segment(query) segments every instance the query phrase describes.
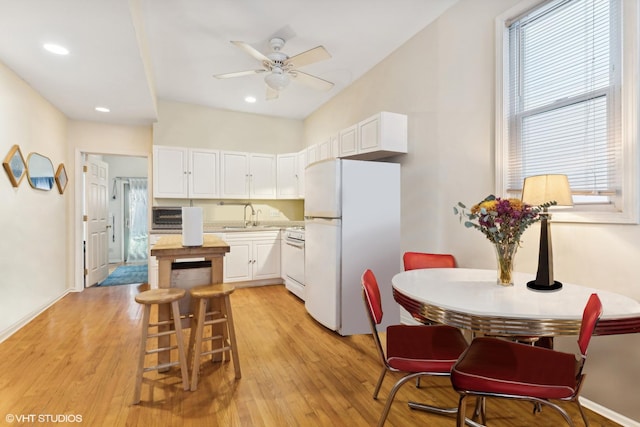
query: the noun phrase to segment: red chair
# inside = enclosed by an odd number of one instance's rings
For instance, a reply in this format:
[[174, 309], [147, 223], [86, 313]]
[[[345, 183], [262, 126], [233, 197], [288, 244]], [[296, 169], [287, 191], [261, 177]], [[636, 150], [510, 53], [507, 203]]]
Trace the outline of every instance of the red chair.
[[431, 268], [455, 268], [456, 264], [454, 256], [449, 254], [438, 254], [415, 252], [405, 252], [403, 256], [404, 269], [405, 271], [409, 270]]
[[[393, 387], [388, 397], [383, 411], [378, 422], [378, 426], [383, 426], [396, 393], [402, 385], [413, 378], [429, 375], [434, 376], [448, 376], [451, 368], [459, 356], [467, 347], [467, 343], [463, 335], [458, 329], [444, 325], [392, 325], [387, 328], [386, 339], [386, 353], [383, 349], [377, 329], [383, 318], [380, 291], [375, 276], [371, 270], [366, 270], [362, 276], [363, 297], [371, 328], [374, 341], [383, 366], [382, 370], [372, 397], [376, 399], [387, 371], [394, 372], [402, 372], [407, 374], [399, 379]], [[422, 409], [437, 413], [452, 414], [456, 412], [456, 408], [439, 408], [420, 404]]]
[[[586, 358], [587, 348], [598, 320], [602, 312], [602, 304], [597, 294], [592, 294], [584, 309], [578, 343], [581, 357], [577, 360], [574, 354], [522, 344], [495, 338], [475, 338], [453, 367], [451, 373], [451, 381], [454, 388], [460, 395], [457, 423], [458, 427], [464, 427], [465, 421], [466, 397], [476, 396], [482, 399], [489, 397], [509, 398], [532, 401], [538, 410], [542, 405], [550, 406], [559, 412], [571, 427], [573, 422], [565, 410], [549, 400], [571, 401], [576, 402], [586, 426], [589, 422], [579, 402], [578, 397], [585, 376], [582, 371]], [[482, 422], [487, 423], [482, 401], [480, 411]]]

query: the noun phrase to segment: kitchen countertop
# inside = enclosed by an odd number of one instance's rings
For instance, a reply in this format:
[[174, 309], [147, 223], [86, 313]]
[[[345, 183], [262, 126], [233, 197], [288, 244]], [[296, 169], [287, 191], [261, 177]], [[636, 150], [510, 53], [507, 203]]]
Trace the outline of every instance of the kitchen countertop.
[[[256, 226], [252, 226], [244, 227], [241, 220], [240, 222], [204, 223], [203, 230], [206, 233], [248, 232], [267, 231], [289, 228], [290, 227], [304, 227], [304, 221], [266, 222]], [[151, 228], [148, 233], [157, 234], [181, 234], [181, 228], [176, 229], [156, 228], [157, 229]]]

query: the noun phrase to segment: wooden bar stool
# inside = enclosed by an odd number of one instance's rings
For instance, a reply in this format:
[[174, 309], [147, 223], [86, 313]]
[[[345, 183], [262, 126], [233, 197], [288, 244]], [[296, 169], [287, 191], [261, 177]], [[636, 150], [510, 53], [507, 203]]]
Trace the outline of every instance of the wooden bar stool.
[[[195, 287], [190, 290], [190, 295], [195, 308], [189, 346], [189, 359], [192, 365], [191, 390], [195, 391], [197, 389], [200, 361], [203, 356], [225, 353], [228, 361], [230, 353], [232, 357], [235, 371], [235, 378], [240, 380], [241, 376], [230, 298], [230, 294], [235, 290], [234, 286], [226, 284], [213, 284]], [[202, 346], [204, 341], [211, 341], [211, 350], [203, 350]], [[204, 326], [211, 326], [211, 335], [204, 337]]]
[[[137, 375], [134, 393], [134, 404], [140, 403], [140, 398], [143, 373], [153, 370], [163, 370], [176, 365], [180, 366], [184, 391], [189, 389], [189, 383], [187, 361], [185, 353], [178, 301], [185, 296], [186, 290], [174, 288], [164, 288], [162, 289], [152, 289], [141, 292], [135, 296], [135, 301], [144, 306], [143, 317], [143, 328], [138, 363]], [[147, 367], [144, 366], [145, 356], [151, 354], [157, 354], [170, 351], [178, 348], [178, 360]], [[150, 323], [150, 307], [153, 305], [170, 304], [173, 320], [160, 320], [156, 323]], [[147, 340], [151, 338], [158, 338], [159, 346], [154, 349], [147, 350]], [[177, 343], [173, 347], [170, 343], [170, 334], [175, 334]], [[149, 328], [158, 328], [157, 333], [150, 333]], [[160, 347], [162, 341], [168, 340], [166, 347]]]

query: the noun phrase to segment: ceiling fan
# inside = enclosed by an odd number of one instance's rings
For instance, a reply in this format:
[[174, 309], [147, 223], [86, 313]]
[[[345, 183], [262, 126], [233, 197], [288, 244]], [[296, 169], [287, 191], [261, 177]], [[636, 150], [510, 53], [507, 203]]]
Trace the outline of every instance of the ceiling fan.
[[263, 68], [258, 69], [214, 75], [217, 79], [222, 79], [256, 74], [267, 73], [264, 80], [267, 86], [266, 100], [278, 99], [278, 93], [289, 85], [291, 78], [318, 90], [330, 90], [335, 84], [316, 76], [302, 72], [297, 68], [331, 58], [330, 54], [322, 45], [290, 57], [281, 50], [285, 43], [284, 39], [277, 37], [270, 40], [271, 52], [265, 55], [243, 41], [230, 41], [235, 45], [262, 63]]

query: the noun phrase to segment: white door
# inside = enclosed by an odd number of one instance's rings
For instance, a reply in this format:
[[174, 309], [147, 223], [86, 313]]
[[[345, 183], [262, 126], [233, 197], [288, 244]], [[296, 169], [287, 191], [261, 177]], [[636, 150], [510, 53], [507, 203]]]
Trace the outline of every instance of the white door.
[[86, 274], [85, 286], [91, 286], [104, 280], [108, 274], [108, 226], [108, 193], [107, 189], [108, 177], [108, 164], [99, 160], [89, 159], [86, 164], [85, 181], [86, 244], [86, 254], [85, 258]]
[[340, 277], [341, 267], [341, 219], [314, 219], [305, 221], [305, 306], [308, 313], [320, 323], [332, 330], [337, 331], [341, 325]]

